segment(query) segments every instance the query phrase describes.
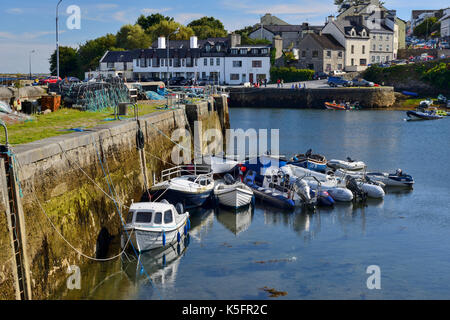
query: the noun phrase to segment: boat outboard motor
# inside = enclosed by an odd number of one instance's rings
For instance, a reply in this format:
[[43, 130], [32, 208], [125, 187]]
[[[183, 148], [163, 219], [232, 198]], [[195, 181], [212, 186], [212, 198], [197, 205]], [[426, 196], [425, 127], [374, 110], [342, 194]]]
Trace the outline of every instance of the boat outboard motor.
[[309, 149], [305, 154], [306, 158], [309, 158], [312, 154], [312, 149]]
[[224, 180], [226, 185], [232, 185], [236, 182], [232, 175], [228, 173], [226, 175], [225, 173]]
[[365, 200], [367, 197], [367, 195], [358, 184], [356, 179], [354, 177], [348, 176], [346, 178], [346, 186], [354, 195], [354, 199], [356, 199], [360, 198], [361, 200]]
[[351, 163], [352, 163], [355, 161], [349, 157], [347, 157], [347, 161]]
[[297, 180], [294, 185], [294, 191], [299, 195], [303, 202], [307, 203], [308, 204], [312, 202], [311, 192], [310, 187], [304, 180]]

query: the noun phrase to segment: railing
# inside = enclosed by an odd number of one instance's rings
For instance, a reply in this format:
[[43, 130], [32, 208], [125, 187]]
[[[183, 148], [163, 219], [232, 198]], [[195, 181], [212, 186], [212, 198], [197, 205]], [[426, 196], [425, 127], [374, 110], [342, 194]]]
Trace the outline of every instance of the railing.
[[198, 176], [193, 183], [197, 183], [200, 179], [205, 178], [209, 180], [213, 180], [213, 173], [210, 166], [206, 165], [191, 164], [189, 165], [182, 165], [167, 169], [161, 172], [161, 181], [168, 181], [176, 177], [180, 177], [186, 175], [193, 175]]

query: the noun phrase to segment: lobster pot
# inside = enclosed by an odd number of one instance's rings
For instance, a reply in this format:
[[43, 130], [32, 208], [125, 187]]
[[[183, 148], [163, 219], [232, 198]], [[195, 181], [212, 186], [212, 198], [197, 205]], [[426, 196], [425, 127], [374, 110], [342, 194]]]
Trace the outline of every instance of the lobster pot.
[[118, 109], [119, 115], [124, 116], [126, 116], [128, 112], [128, 105], [130, 104], [126, 103], [119, 103], [119, 105]]

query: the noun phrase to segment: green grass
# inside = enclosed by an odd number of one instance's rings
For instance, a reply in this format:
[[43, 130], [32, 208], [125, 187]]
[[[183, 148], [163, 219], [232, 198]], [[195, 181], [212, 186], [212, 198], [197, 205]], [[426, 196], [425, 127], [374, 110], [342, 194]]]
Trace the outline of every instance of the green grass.
[[[9, 125], [7, 123], [9, 143], [14, 146], [15, 145], [23, 144], [51, 137], [72, 133], [72, 131], [63, 131], [68, 129], [79, 128], [88, 129], [106, 123], [105, 119], [110, 119], [114, 118], [114, 113], [113, 109], [109, 109], [99, 112], [80, 111], [72, 109], [62, 108], [55, 112], [48, 114], [37, 115], [30, 121]], [[140, 116], [159, 111], [157, 108], [161, 103], [150, 104], [152, 105], [138, 105]], [[134, 108], [129, 108], [128, 115], [120, 118], [134, 118]], [[3, 130], [0, 130], [0, 141], [3, 143], [5, 139]]]

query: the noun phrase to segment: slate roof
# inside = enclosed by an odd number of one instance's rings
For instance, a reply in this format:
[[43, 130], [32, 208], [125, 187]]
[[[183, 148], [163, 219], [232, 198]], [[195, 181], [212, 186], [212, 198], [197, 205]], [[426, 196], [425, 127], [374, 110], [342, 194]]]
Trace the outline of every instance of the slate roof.
[[309, 33], [311, 34], [306, 35], [312, 37], [323, 49], [340, 50], [345, 50], [343, 46], [330, 34], [324, 34], [320, 35], [313, 33]]
[[135, 50], [121, 51], [108, 51], [101, 61], [99, 61], [105, 63], [126, 62], [133, 62], [133, 59], [137, 57], [139, 53], [139, 49]]
[[[343, 32], [346, 37], [352, 37], [351, 34], [351, 30], [354, 28], [356, 32], [356, 36], [354, 36], [354, 37], [359, 38], [369, 38], [369, 29], [364, 26], [361, 24], [359, 24], [354, 21], [351, 21], [346, 19], [344, 20], [338, 20], [333, 21], [333, 22], [341, 32]], [[362, 30], [366, 30], [366, 36], [364, 37], [361, 35]]]

